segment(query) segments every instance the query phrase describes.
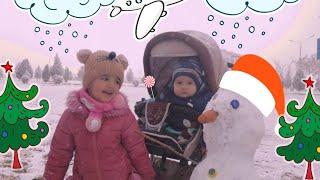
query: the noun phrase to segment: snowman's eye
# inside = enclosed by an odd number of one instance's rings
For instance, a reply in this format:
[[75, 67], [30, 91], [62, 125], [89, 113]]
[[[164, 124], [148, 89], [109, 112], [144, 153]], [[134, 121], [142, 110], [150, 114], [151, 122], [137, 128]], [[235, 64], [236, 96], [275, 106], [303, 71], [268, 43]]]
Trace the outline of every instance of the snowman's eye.
[[131, 6], [132, 3], [131, 0], [128, 0], [126, 3], [127, 6]]
[[237, 109], [240, 105], [239, 101], [235, 99], [231, 101], [230, 104], [231, 105], [233, 109]]

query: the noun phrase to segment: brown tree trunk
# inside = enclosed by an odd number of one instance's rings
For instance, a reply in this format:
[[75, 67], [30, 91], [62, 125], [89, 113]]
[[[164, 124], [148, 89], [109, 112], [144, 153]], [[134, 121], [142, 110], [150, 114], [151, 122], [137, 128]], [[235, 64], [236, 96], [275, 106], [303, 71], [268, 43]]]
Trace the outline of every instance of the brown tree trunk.
[[14, 158], [12, 166], [13, 169], [21, 169], [21, 165], [19, 159], [18, 153], [17, 150], [14, 150]]
[[308, 165], [305, 179], [312, 180], [313, 179], [312, 168], [312, 164], [311, 163], [313, 162], [308, 161]]

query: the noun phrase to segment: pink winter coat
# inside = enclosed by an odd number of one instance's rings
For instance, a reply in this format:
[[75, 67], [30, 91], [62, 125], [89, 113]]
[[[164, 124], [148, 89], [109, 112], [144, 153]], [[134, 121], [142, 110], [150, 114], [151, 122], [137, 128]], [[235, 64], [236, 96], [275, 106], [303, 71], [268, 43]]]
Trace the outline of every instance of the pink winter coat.
[[75, 153], [72, 179], [77, 180], [83, 179], [86, 180], [125, 180], [132, 179], [134, 172], [140, 175], [142, 180], [149, 180], [154, 179], [155, 174], [148, 156], [148, 152], [144, 143], [144, 139], [141, 135], [138, 125], [134, 116], [128, 107], [128, 104], [125, 98], [120, 98], [126, 102], [120, 102], [121, 107], [104, 114], [101, 128], [98, 132], [94, 133], [88, 131], [85, 126], [85, 121], [88, 115], [89, 111], [79, 100], [79, 91], [70, 93], [67, 102], [68, 109], [65, 110], [58, 124], [53, 137], [47, 163], [45, 168], [44, 177], [48, 180], [62, 180], [66, 173], [70, 161]]

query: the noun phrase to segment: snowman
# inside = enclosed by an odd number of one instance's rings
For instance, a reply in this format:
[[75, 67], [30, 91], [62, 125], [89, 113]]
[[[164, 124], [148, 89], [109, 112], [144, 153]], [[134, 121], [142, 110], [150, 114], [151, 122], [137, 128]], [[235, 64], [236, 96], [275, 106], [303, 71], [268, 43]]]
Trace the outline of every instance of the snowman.
[[244, 55], [235, 63], [231, 71], [226, 72], [222, 78], [217, 92], [209, 102], [204, 112], [198, 119], [204, 125], [204, 139], [207, 149], [207, 155], [195, 168], [191, 176], [190, 180], [256, 180], [260, 179], [259, 175], [255, 172], [254, 163], [254, 156], [257, 149], [264, 134], [265, 129], [264, 120], [275, 108], [279, 114], [284, 114], [284, 98], [283, 87], [279, 76], [272, 66], [267, 61], [256, 55]]

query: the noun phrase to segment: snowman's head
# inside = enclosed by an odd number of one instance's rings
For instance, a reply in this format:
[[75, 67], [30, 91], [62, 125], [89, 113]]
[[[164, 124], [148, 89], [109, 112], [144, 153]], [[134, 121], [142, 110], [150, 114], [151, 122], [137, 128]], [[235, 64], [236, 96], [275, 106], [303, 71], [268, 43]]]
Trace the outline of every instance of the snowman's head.
[[[226, 89], [220, 88], [211, 101], [212, 109], [218, 113], [217, 119], [213, 122], [204, 124], [204, 137], [206, 144], [215, 144], [212, 148], [217, 148], [217, 146], [224, 147], [224, 146], [232, 144], [232, 148], [239, 148], [245, 151], [247, 151], [246, 149], [251, 152], [257, 148], [264, 134], [264, 117], [262, 113], [257, 109], [258, 108], [245, 98], [238, 94]], [[209, 152], [210, 150], [210, 146], [207, 146]]]

